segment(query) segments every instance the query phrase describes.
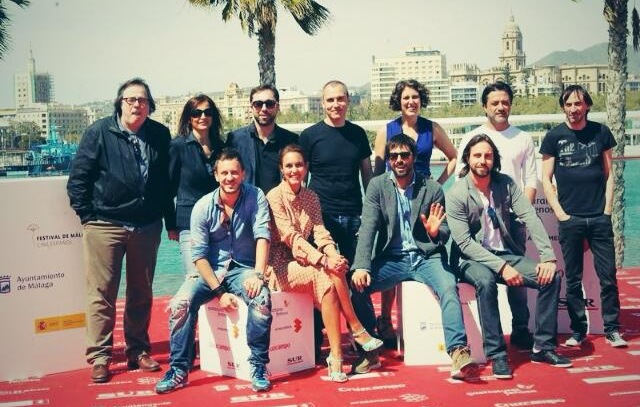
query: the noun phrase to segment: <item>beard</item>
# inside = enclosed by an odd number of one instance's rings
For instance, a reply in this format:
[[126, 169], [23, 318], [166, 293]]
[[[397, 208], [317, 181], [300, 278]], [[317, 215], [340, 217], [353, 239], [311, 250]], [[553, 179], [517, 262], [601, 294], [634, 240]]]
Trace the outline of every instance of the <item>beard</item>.
[[492, 170], [486, 167], [470, 167], [470, 170], [475, 176], [480, 178], [484, 178], [490, 175], [491, 171]]

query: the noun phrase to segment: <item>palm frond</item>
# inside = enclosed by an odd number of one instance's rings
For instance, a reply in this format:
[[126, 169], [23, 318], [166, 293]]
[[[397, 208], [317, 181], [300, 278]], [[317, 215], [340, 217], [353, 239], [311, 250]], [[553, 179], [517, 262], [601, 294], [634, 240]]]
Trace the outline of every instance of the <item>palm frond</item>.
[[[0, 0], [0, 61], [4, 58], [5, 53], [9, 50], [10, 40], [10, 36], [7, 28], [10, 23], [10, 17], [8, 13], [4, 3]], [[16, 5], [22, 8], [27, 8], [30, 4], [30, 0], [9, 0]]]
[[23, 8], [25, 8], [29, 6], [30, 4], [30, 0], [9, 0], [11, 1], [17, 5]]
[[638, 52], [640, 47], [640, 18], [637, 10], [634, 5], [632, 12], [632, 38], [634, 51]]
[[331, 16], [330, 12], [327, 8], [312, 0], [291, 0], [282, 2], [291, 13], [297, 23], [304, 32], [310, 35], [314, 35], [330, 20]]
[[0, 1], [0, 60], [8, 50], [9, 40], [8, 34], [6, 28], [10, 20], [5, 7]]

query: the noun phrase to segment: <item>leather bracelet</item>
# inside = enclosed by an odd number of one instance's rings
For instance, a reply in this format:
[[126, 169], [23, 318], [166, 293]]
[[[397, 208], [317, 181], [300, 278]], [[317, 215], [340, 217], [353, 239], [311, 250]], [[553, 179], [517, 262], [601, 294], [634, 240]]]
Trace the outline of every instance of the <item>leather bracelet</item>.
[[219, 297], [226, 292], [225, 288], [220, 284], [219, 286], [212, 290], [212, 293], [215, 299]]

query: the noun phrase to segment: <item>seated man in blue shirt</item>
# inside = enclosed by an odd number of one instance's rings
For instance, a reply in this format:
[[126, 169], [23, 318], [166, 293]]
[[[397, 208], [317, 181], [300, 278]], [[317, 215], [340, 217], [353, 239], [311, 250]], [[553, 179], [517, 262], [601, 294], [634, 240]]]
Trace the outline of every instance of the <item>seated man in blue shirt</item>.
[[251, 366], [251, 378], [253, 391], [268, 391], [272, 386], [267, 376], [266, 365], [269, 361], [270, 330], [272, 321], [270, 292], [263, 282], [263, 276], [267, 266], [270, 239], [269, 224], [270, 219], [267, 201], [262, 191], [255, 187], [243, 183], [245, 172], [238, 152], [233, 149], [224, 149], [216, 161], [213, 173], [220, 187], [201, 198], [194, 207], [191, 218], [192, 259], [201, 277], [195, 279], [187, 279], [170, 302], [170, 368], [155, 389], [158, 394], [167, 393], [185, 386], [188, 382], [188, 374], [195, 335], [197, 316], [200, 306], [218, 297], [220, 306], [228, 310], [237, 308], [236, 298], [240, 297], [248, 306], [247, 342], [251, 352], [248, 360]]
[[[455, 276], [449, 269], [445, 244], [450, 236], [444, 210], [444, 195], [439, 184], [416, 173], [413, 167], [417, 149], [414, 140], [407, 135], [401, 134], [391, 138], [385, 148], [385, 156], [392, 171], [377, 176], [369, 183], [363, 207], [362, 219], [353, 268], [352, 282], [355, 289], [352, 294], [352, 300], [357, 316], [368, 331], [373, 331], [375, 319], [370, 293], [387, 290], [404, 281], [417, 281], [431, 287], [439, 299], [442, 315], [446, 348], [453, 361], [451, 377], [455, 379], [464, 379], [472, 373], [477, 366], [470, 356]], [[377, 353], [369, 352], [354, 363], [354, 373], [363, 373], [380, 365]], [[371, 258], [376, 233], [382, 229], [386, 230], [386, 240], [378, 242], [375, 258]]]

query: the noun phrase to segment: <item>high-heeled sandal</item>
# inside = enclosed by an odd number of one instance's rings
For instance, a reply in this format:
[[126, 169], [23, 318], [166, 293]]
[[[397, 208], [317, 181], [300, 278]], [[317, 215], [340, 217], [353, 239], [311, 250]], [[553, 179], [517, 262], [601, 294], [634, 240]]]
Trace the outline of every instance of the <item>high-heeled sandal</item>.
[[[348, 377], [342, 370], [342, 365], [343, 359], [334, 359], [330, 353], [326, 360], [328, 368], [328, 375], [331, 381], [336, 382], [342, 383], [348, 381]], [[340, 370], [335, 370], [331, 365], [335, 362], [340, 362]]]
[[358, 332], [353, 332], [352, 334], [355, 341], [359, 337], [365, 334], [369, 335], [370, 339], [365, 343], [363, 344], [359, 342], [358, 343], [364, 351], [369, 352], [377, 349], [381, 347], [384, 343], [384, 342], [377, 338], [376, 338], [369, 334], [365, 328], [362, 328], [362, 330]]

